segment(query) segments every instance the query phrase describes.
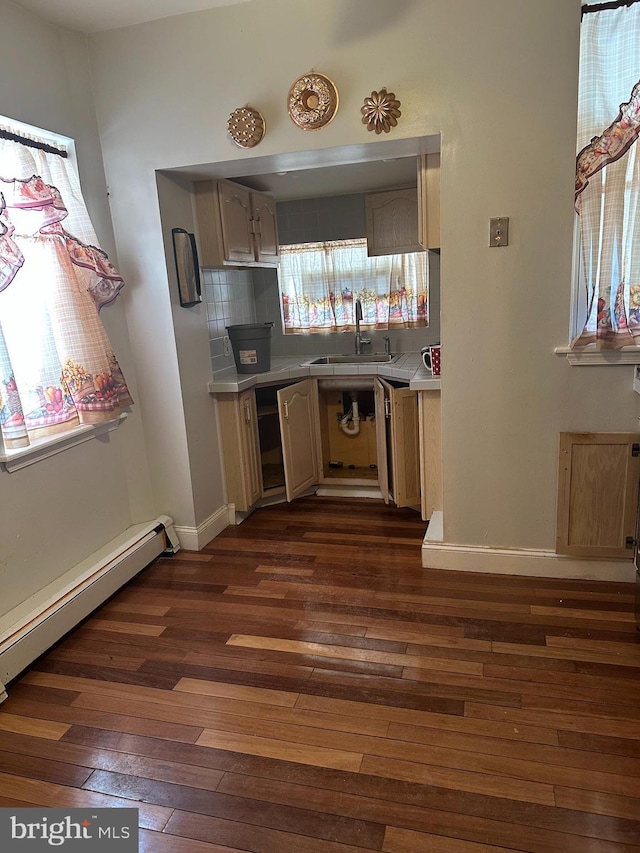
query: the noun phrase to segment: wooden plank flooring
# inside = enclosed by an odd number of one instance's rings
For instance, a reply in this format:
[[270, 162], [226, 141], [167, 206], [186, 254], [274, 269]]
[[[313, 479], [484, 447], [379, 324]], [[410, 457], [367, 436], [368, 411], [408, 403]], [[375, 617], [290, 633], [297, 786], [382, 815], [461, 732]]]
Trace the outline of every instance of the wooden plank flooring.
[[640, 850], [640, 643], [633, 619], [633, 591], [631, 585], [422, 570], [419, 552], [425, 526], [415, 513], [364, 500], [336, 500], [314, 497], [257, 511], [239, 527], [229, 528], [202, 552], [158, 559], [11, 685], [8, 699], [0, 708], [0, 806], [133, 806], [140, 809], [142, 853], [428, 853], [483, 853], [506, 850], [534, 853], [607, 853]]

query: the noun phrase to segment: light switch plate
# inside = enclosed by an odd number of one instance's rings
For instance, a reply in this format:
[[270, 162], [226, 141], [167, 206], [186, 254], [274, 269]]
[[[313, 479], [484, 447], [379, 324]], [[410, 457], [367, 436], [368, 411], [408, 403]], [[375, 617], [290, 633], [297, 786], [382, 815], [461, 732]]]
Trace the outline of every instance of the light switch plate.
[[509, 217], [490, 218], [490, 228], [489, 247], [501, 247], [508, 246], [509, 226]]

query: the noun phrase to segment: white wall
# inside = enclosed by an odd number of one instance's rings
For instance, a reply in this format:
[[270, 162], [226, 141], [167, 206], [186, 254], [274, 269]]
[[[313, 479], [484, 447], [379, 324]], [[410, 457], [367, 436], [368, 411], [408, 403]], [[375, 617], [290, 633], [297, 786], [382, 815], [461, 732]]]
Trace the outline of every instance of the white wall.
[[[637, 428], [638, 399], [633, 393], [631, 367], [575, 368], [552, 351], [567, 342], [570, 302], [573, 214], [572, 207], [580, 0], [325, 0], [266, 0], [175, 17], [94, 36], [89, 42], [97, 110], [121, 266], [134, 285], [126, 301], [157, 494], [172, 500], [169, 510], [181, 524], [201, 523], [224, 499], [218, 478], [204, 482], [217, 448], [206, 412], [201, 405], [202, 421], [190, 417], [192, 402], [180, 390], [180, 362], [188, 360], [193, 391], [208, 379], [209, 359], [204, 339], [183, 322], [172, 323], [154, 172], [158, 169], [236, 159], [240, 169], [251, 157], [375, 142], [361, 122], [360, 105], [371, 90], [386, 86], [402, 101], [402, 119], [393, 133], [398, 138], [441, 134], [443, 422], [445, 540], [462, 544], [554, 549], [558, 433], [562, 430], [627, 430]], [[334, 79], [341, 95], [338, 115], [328, 127], [310, 134], [295, 127], [286, 114], [286, 96], [292, 81], [312, 67]], [[267, 132], [256, 153], [237, 149], [225, 134], [230, 111], [249, 102], [265, 115]], [[498, 250], [487, 248], [489, 217], [511, 217], [510, 247]]]
[[[106, 440], [93, 440], [12, 474], [0, 469], [0, 615], [4, 614], [130, 526], [155, 515], [139, 414], [135, 410], [126, 423]], [[81, 179], [96, 231], [105, 248], [115, 260], [114, 243], [92, 97], [85, 39], [50, 26], [5, 0], [0, 0], [0, 112], [4, 115], [75, 138]], [[122, 301], [118, 301], [101, 313], [134, 396], [138, 396]]]

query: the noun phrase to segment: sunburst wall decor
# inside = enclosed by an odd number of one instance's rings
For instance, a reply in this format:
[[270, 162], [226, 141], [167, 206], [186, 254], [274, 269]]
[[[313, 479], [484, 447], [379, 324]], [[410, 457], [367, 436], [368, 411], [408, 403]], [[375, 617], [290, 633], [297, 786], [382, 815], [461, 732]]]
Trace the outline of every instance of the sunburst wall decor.
[[379, 92], [372, 91], [370, 97], [365, 98], [364, 104], [361, 109], [363, 124], [367, 125], [367, 129], [378, 134], [382, 132], [388, 133], [392, 127], [396, 126], [401, 113], [400, 108], [401, 102], [397, 100], [394, 93], [382, 88]]

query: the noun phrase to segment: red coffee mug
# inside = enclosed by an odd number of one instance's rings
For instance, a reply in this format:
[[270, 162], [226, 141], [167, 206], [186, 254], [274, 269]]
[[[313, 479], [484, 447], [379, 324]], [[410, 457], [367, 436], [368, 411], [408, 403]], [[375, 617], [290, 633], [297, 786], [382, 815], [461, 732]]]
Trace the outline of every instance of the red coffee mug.
[[441, 376], [441, 345], [433, 345], [433, 346], [425, 347], [422, 351], [423, 363], [427, 369], [431, 370], [433, 376]]

